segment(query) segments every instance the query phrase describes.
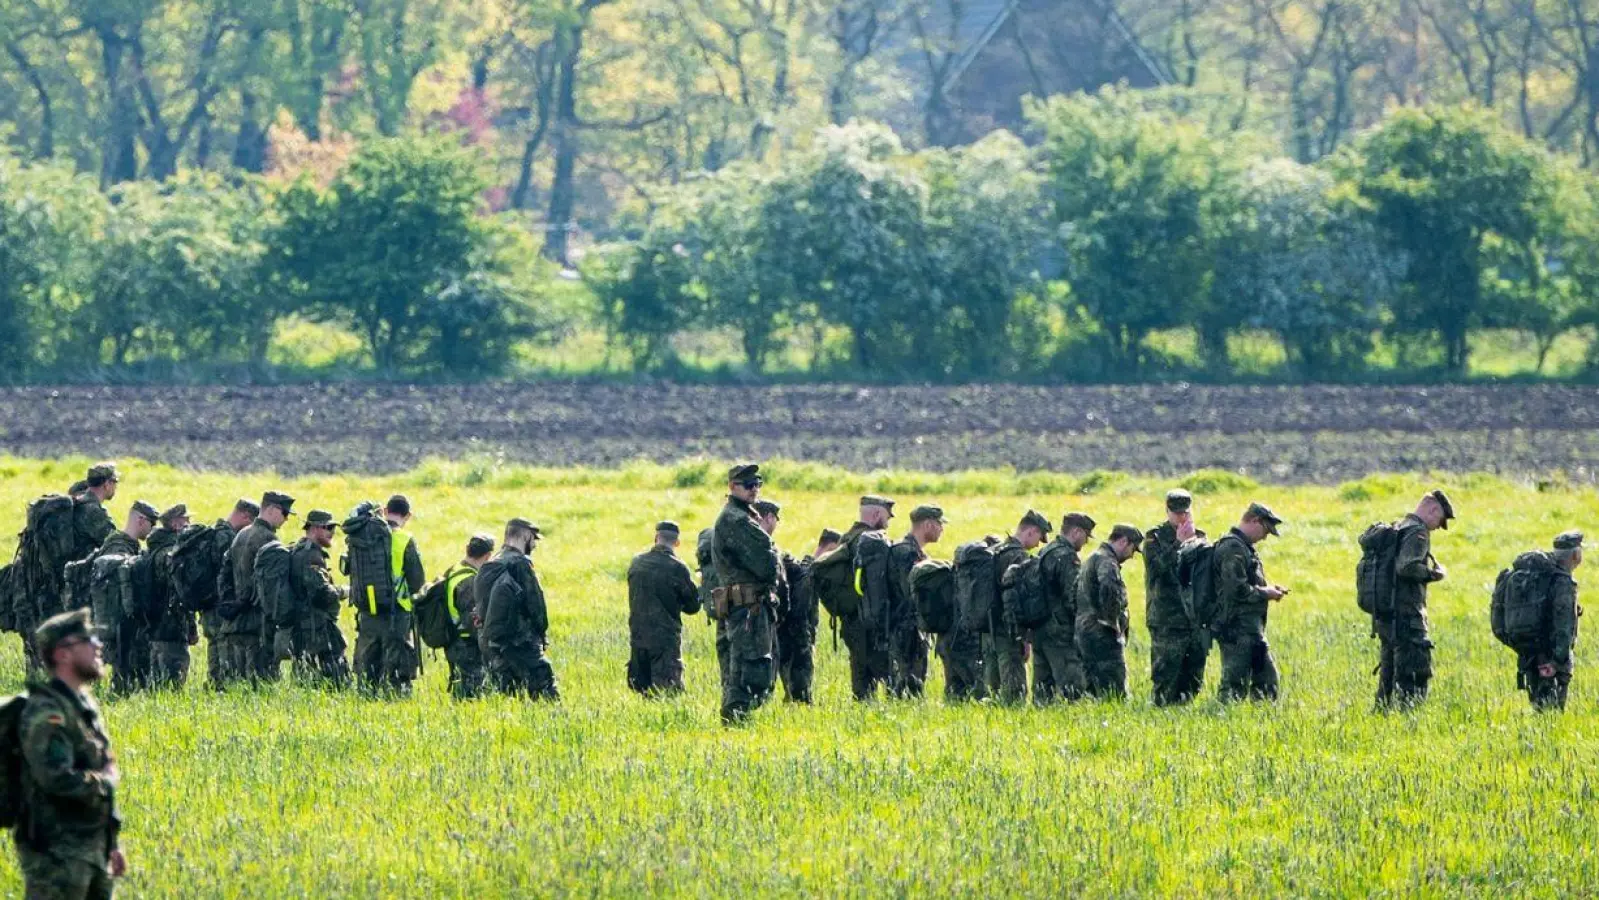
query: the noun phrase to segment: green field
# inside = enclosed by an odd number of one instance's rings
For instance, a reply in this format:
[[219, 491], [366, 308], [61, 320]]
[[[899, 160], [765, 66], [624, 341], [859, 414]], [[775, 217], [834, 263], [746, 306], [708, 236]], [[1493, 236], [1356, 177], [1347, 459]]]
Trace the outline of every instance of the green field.
[[[1586, 895], [1599, 891], [1599, 828], [1590, 806], [1599, 798], [1599, 728], [1593, 683], [1580, 668], [1566, 715], [1536, 716], [1514, 689], [1513, 656], [1488, 634], [1487, 589], [1510, 557], [1571, 526], [1599, 532], [1599, 493], [1521, 486], [1483, 477], [1442, 477], [1462, 516], [1433, 546], [1452, 576], [1432, 594], [1438, 674], [1431, 702], [1415, 713], [1377, 715], [1370, 708], [1376, 648], [1353, 604], [1354, 536], [1367, 521], [1401, 515], [1423, 488], [1416, 477], [1381, 477], [1342, 487], [1258, 488], [1216, 475], [1193, 478], [1200, 526], [1219, 535], [1250, 499], [1266, 499], [1289, 523], [1262, 551], [1269, 576], [1296, 589], [1269, 623], [1286, 693], [1280, 705], [1220, 707], [1212, 697], [1218, 663], [1213, 654], [1205, 699], [1183, 710], [1151, 708], [1139, 562], [1128, 563], [1133, 597], [1132, 701], [1049, 709], [946, 708], [939, 700], [859, 706], [848, 700], [847, 661], [824, 634], [818, 650], [819, 703], [811, 709], [771, 704], [742, 730], [718, 725], [712, 633], [701, 617], [685, 626], [689, 692], [679, 700], [645, 703], [626, 690], [625, 567], [660, 518], [707, 525], [722, 501], [709, 465], [600, 471], [483, 470], [440, 464], [388, 481], [343, 477], [294, 480], [187, 473], [126, 463], [116, 518], [136, 497], [216, 516], [240, 494], [285, 485], [301, 505], [345, 512], [358, 501], [404, 489], [420, 513], [413, 527], [431, 572], [456, 559], [468, 534], [528, 514], [548, 533], [536, 558], [551, 604], [552, 652], [564, 699], [558, 707], [495, 699], [457, 705], [444, 694], [444, 660], [431, 658], [414, 699], [380, 703], [286, 686], [216, 696], [193, 683], [184, 693], [113, 699], [106, 706], [122, 767], [129, 896], [422, 897], [817, 894], [836, 895]], [[905, 504], [939, 501], [953, 520], [938, 557], [962, 541], [1010, 527], [1030, 505], [1056, 519], [1069, 508], [1148, 527], [1160, 519], [1165, 483], [1106, 476], [847, 474], [777, 463], [767, 494], [786, 504], [779, 544], [800, 554], [822, 526], [847, 526], [862, 488], [884, 489]], [[27, 498], [68, 485], [82, 464], [0, 460], [0, 533], [15, 533]], [[5, 638], [0, 678], [14, 686], [22, 676], [17, 640]], [[0, 866], [0, 895], [21, 893], [10, 856]]]

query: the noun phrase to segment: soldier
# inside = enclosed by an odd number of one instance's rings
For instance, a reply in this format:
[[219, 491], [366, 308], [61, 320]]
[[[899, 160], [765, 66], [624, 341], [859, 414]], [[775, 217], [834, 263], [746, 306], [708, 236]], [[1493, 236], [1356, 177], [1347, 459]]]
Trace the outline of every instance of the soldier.
[[124, 527], [120, 530], [115, 530], [106, 535], [96, 552], [96, 556], [118, 555], [135, 556], [140, 553], [142, 543], [151, 533], [161, 515], [152, 504], [142, 501], [135, 501], [130, 508]]
[[779, 570], [779, 557], [769, 535], [759, 526], [753, 504], [758, 501], [763, 479], [756, 464], [735, 465], [728, 474], [728, 499], [713, 528], [712, 553], [718, 581], [715, 598], [728, 639], [728, 673], [724, 684], [721, 717], [724, 724], [740, 724], [769, 697], [775, 677], [775, 591]]
[[404, 529], [412, 517], [411, 503], [405, 495], [393, 495], [383, 507], [383, 519], [388, 523], [390, 543], [389, 565], [383, 567], [388, 575], [388, 586], [358, 584], [352, 576], [350, 594], [357, 611], [357, 639], [354, 656], [354, 670], [366, 690], [387, 690], [402, 695], [408, 695], [419, 664], [418, 648], [416, 644], [412, 598], [425, 587], [425, 570], [414, 540]]
[[928, 667], [927, 643], [918, 626], [917, 613], [910, 589], [910, 573], [917, 563], [927, 559], [925, 547], [939, 542], [948, 522], [939, 506], [923, 505], [915, 508], [910, 515], [912, 529], [889, 550], [889, 602], [886, 625], [891, 673], [890, 691], [893, 696], [904, 699], [923, 696]]
[[[889, 649], [889, 614], [895, 603], [894, 580], [887, 553], [877, 556], [860, 556], [861, 540], [854, 542], [858, 559], [857, 585], [861, 595], [859, 613], [841, 618], [840, 630], [849, 654], [853, 697], [858, 701], [874, 700], [879, 683], [889, 689], [893, 675]], [[893, 516], [894, 500], [868, 494], [860, 499], [858, 520], [845, 537], [884, 532]]]
[[680, 541], [680, 529], [676, 522], [662, 521], [656, 525], [653, 547], [633, 557], [627, 573], [631, 657], [627, 667], [628, 686], [643, 695], [674, 694], [683, 692], [682, 615], [698, 613], [701, 599], [689, 568], [676, 554]]
[[449, 684], [452, 695], [457, 699], [474, 699], [482, 694], [487, 681], [487, 674], [479, 642], [478, 632], [481, 625], [481, 615], [475, 604], [475, 587], [478, 573], [491, 559], [496, 548], [495, 540], [489, 535], [480, 533], [469, 538], [463, 560], [444, 574], [447, 610], [456, 629], [453, 641], [444, 650], [449, 669]]
[[[1023, 633], [1007, 610], [998, 616], [993, 616], [983, 640], [983, 666], [987, 682], [988, 695], [1004, 705], [1026, 701], [1027, 696], [1026, 650]], [[1052, 524], [1041, 514], [1030, 508], [1021, 520], [1014, 535], [1007, 538], [994, 548], [996, 580], [1010, 567], [1020, 562], [1046, 539], [1052, 530]]]
[[1152, 696], [1157, 706], [1187, 703], [1198, 695], [1202, 686], [1210, 639], [1208, 633], [1195, 622], [1191, 610], [1184, 603], [1178, 578], [1179, 551], [1184, 543], [1205, 534], [1195, 528], [1192, 513], [1192, 495], [1186, 490], [1173, 490], [1166, 495], [1167, 522], [1147, 531], [1143, 546], [1146, 587], [1146, 624], [1151, 636]]
[[483, 611], [480, 641], [490, 674], [499, 690], [511, 694], [525, 694], [536, 700], [558, 701], [559, 695], [555, 674], [546, 654], [548, 643], [547, 604], [530, 556], [542, 533], [539, 528], [524, 518], [513, 518], [507, 524], [500, 554], [480, 569], [474, 588], [475, 608]]
[[1547, 618], [1542, 623], [1543, 635], [1531, 646], [1518, 650], [1518, 683], [1525, 689], [1534, 708], [1541, 710], [1564, 710], [1574, 667], [1572, 649], [1577, 640], [1579, 619], [1583, 612], [1577, 601], [1577, 584], [1572, 576], [1583, 560], [1583, 533], [1570, 530], [1556, 537], [1549, 558], [1555, 574], [1548, 578]]
[[[775, 590], [777, 623], [774, 633], [777, 644], [775, 653], [779, 677], [781, 676], [783, 655], [782, 632], [789, 618], [791, 605], [796, 602], [795, 591], [799, 588], [806, 573], [801, 564], [786, 552], [779, 549], [778, 583]], [[781, 521], [781, 503], [764, 498], [754, 504], [759, 526], [775, 541], [775, 535]], [[785, 701], [795, 701], [792, 693], [785, 686]], [[725, 633], [718, 646], [725, 651]], [[806, 681], [807, 697], [809, 685]]]
[[[108, 612], [116, 618], [112, 621], [95, 621], [94, 625], [104, 642], [113, 667], [112, 687], [117, 693], [129, 692], [143, 685], [148, 676], [149, 646], [147, 640], [140, 642], [138, 623], [124, 608]], [[95, 553], [95, 557], [115, 556], [138, 557], [142, 543], [151, 533], [160, 515], [152, 504], [136, 500], [132, 505], [123, 528], [109, 533]]]
[[1113, 527], [1108, 540], [1097, 549], [1082, 566], [1077, 585], [1077, 617], [1075, 623], [1075, 639], [1084, 674], [1085, 692], [1090, 696], [1101, 699], [1123, 699], [1128, 695], [1125, 650], [1129, 624], [1127, 591], [1121, 572], [1122, 565], [1140, 551], [1143, 534], [1133, 525], [1119, 524]]
[[1041, 706], [1061, 700], [1078, 700], [1085, 690], [1084, 670], [1076, 645], [1077, 584], [1081, 565], [1079, 554], [1090, 538], [1097, 522], [1085, 514], [1073, 512], [1064, 516], [1058, 536], [1040, 552], [1041, 582], [1050, 614], [1045, 624], [1033, 630], [1032, 640], [1033, 662], [1033, 702]]
[[1396, 524], [1398, 545], [1394, 564], [1393, 613], [1392, 618], [1376, 617], [1374, 626], [1381, 643], [1377, 704], [1383, 708], [1396, 703], [1409, 706], [1426, 698], [1432, 674], [1432, 650], [1426, 604], [1429, 585], [1446, 578], [1446, 570], [1433, 558], [1430, 548], [1432, 531], [1447, 530], [1449, 521], [1455, 517], [1449, 498], [1440, 490], [1432, 490], [1422, 498], [1415, 511]]
[[1223, 665], [1218, 697], [1224, 702], [1247, 698], [1253, 700], [1276, 700], [1279, 692], [1278, 671], [1265, 636], [1269, 602], [1280, 600], [1289, 593], [1287, 588], [1267, 583], [1256, 547], [1270, 536], [1276, 536], [1282, 520], [1263, 504], [1252, 503], [1237, 525], [1214, 545], [1212, 565], [1217, 607], [1216, 639], [1220, 646]]
[[345, 657], [346, 642], [338, 626], [341, 603], [347, 595], [346, 589], [334, 584], [328, 564], [328, 549], [333, 546], [335, 523], [333, 515], [326, 510], [312, 510], [304, 517], [303, 536], [286, 554], [287, 569], [278, 581], [274, 602], [269, 603], [263, 598], [262, 606], [271, 612], [270, 624], [273, 636], [273, 659], [277, 662], [293, 660], [293, 670], [298, 677], [338, 687], [348, 683], [350, 669]]
[[75, 538], [75, 550], [72, 556], [74, 560], [83, 559], [96, 551], [115, 527], [104, 505], [115, 497], [120, 478], [116, 465], [111, 462], [102, 462], [89, 467], [85, 480], [86, 490], [74, 497], [73, 519]]
[[215, 683], [220, 687], [241, 679], [271, 679], [276, 677], [276, 665], [270, 637], [266, 634], [265, 615], [255, 589], [254, 568], [260, 549], [276, 539], [278, 530], [291, 516], [295, 498], [285, 493], [267, 490], [260, 505], [260, 514], [250, 525], [239, 532], [229, 547], [219, 580], [230, 580], [229, 586], [219, 585], [218, 615], [221, 621], [219, 630], [221, 679]]
[[153, 608], [159, 611], [159, 617], [150, 625], [148, 634], [150, 653], [149, 681], [154, 686], [180, 687], [185, 683], [190, 664], [190, 647], [198, 641], [198, 631], [194, 616], [183, 604], [171, 586], [169, 573], [172, 553], [176, 548], [179, 536], [190, 523], [187, 506], [180, 503], [162, 513], [158, 526], [148, 537], [146, 551], [151, 559], [153, 585], [158, 594]]
[[811, 583], [809, 569], [815, 558], [838, 547], [842, 536], [833, 529], [823, 529], [814, 552], [795, 564], [785, 553], [783, 559], [788, 595], [780, 604], [777, 632], [778, 672], [784, 687], [785, 702], [812, 703], [812, 685], [814, 673], [814, 647], [819, 621], [819, 604]]
[[713, 556], [713, 528], [706, 528], [699, 533], [696, 543], [696, 561], [700, 575], [700, 591], [701, 605], [705, 610], [708, 622], [714, 627], [714, 644], [718, 665], [721, 688], [726, 692], [729, 669], [728, 649], [729, 643], [724, 621], [718, 619], [712, 593], [718, 585]]
[[81, 609], [51, 617], [38, 628], [33, 638], [49, 681], [30, 684], [19, 722], [21, 813], [13, 831], [27, 898], [111, 898], [114, 879], [124, 875], [127, 866], [118, 841], [121, 821], [116, 800], [119, 774], [103, 717], [88, 688], [104, 675], [100, 641], [92, 635], [88, 611]]
[[204, 609], [200, 616], [202, 630], [207, 642], [207, 673], [210, 686], [217, 690], [223, 689], [229, 681], [228, 671], [221, 651], [223, 619], [218, 611], [220, 604], [220, 589], [225, 586], [230, 595], [233, 587], [232, 573], [227, 562], [227, 553], [236, 537], [254, 522], [260, 513], [260, 506], [249, 499], [239, 498], [228, 518], [218, 520], [209, 536], [211, 543], [206, 552], [214, 555], [220, 574], [217, 595], [211, 598], [208, 605], [202, 598], [183, 598], [184, 602], [193, 607], [197, 605]]

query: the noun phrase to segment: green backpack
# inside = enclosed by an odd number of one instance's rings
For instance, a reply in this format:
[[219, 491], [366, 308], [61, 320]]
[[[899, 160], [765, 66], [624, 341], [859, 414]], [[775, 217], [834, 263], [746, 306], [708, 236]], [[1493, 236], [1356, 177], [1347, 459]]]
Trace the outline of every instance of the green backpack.
[[1028, 629], [1040, 627], [1049, 620], [1050, 610], [1043, 583], [1041, 558], [1037, 556], [1029, 556], [1016, 564], [1009, 566], [1001, 576], [1001, 598], [1003, 607], [1012, 617], [1019, 628]]
[[1392, 615], [1395, 586], [1395, 567], [1399, 544], [1400, 530], [1390, 523], [1379, 522], [1371, 525], [1363, 532], [1358, 541], [1363, 553], [1356, 569], [1356, 583], [1357, 603], [1362, 613], [1377, 618], [1386, 618]]
[[913, 567], [909, 579], [913, 603], [917, 614], [919, 631], [931, 634], [944, 634], [953, 630], [956, 616], [955, 599], [954, 570], [951, 563], [938, 560], [926, 560]]
[[1490, 613], [1492, 633], [1500, 642], [1518, 651], [1532, 649], [1546, 637], [1549, 627], [1551, 590], [1554, 579], [1560, 572], [1558, 564], [1544, 551], [1532, 551], [1518, 556], [1511, 568], [1501, 572], [1497, 578], [1492, 596]]
[[418, 633], [423, 643], [429, 648], [438, 649], [449, 647], [457, 640], [461, 630], [461, 625], [452, 606], [452, 596], [463, 581], [477, 574], [471, 567], [451, 567], [445, 574], [428, 585], [414, 601], [413, 610]]
[[816, 558], [811, 565], [810, 574], [812, 591], [824, 608], [835, 618], [849, 618], [860, 613], [861, 597], [856, 580], [856, 545], [864, 532], [852, 529], [838, 546]]

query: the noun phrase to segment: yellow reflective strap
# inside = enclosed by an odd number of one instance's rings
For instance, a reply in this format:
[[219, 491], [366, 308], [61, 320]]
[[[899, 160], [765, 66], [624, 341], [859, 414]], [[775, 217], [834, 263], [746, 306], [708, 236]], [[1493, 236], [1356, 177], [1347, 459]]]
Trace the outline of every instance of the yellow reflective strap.
[[404, 565], [405, 551], [411, 539], [400, 528], [394, 527], [391, 531], [391, 582], [396, 603], [403, 611], [410, 612], [413, 606], [410, 591], [404, 575]]
[[854, 589], [858, 596], [864, 596], [863, 583], [863, 568], [855, 568]]
[[472, 568], [468, 567], [458, 570], [452, 570], [446, 574], [446, 596], [448, 609], [452, 620], [458, 627], [461, 623], [461, 613], [456, 598], [456, 592], [461, 582], [476, 573]]
[[373, 615], [377, 615], [377, 608], [375, 596], [375, 590], [374, 586], [370, 584], [366, 586], [366, 591], [368, 602], [369, 614]]

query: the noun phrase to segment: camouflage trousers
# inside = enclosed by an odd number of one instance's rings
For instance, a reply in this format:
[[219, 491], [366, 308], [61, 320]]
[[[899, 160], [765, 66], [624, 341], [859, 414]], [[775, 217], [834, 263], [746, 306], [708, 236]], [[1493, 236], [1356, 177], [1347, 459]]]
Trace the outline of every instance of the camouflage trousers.
[[220, 689], [227, 683], [220, 648], [220, 618], [215, 611], [201, 613], [201, 627], [206, 640], [207, 674], [210, 685], [215, 689]]
[[1158, 706], [1184, 704], [1198, 696], [1202, 688], [1210, 641], [1208, 631], [1204, 629], [1176, 628], [1151, 629], [1151, 669], [1153, 701]]
[[867, 628], [857, 615], [842, 620], [840, 630], [849, 655], [852, 695], [858, 701], [875, 700], [879, 684], [886, 689], [890, 686], [893, 674], [888, 647], [878, 634]]
[[1128, 694], [1125, 655], [1126, 638], [1114, 629], [1097, 622], [1086, 625], [1079, 619], [1075, 634], [1076, 646], [1083, 666], [1085, 694], [1100, 699], [1125, 699]]
[[1377, 701], [1379, 705], [1412, 705], [1426, 699], [1433, 673], [1432, 656], [1433, 645], [1425, 609], [1397, 610], [1391, 620], [1378, 620], [1375, 624], [1381, 647]]
[[151, 658], [150, 681], [151, 686], [160, 688], [165, 687], [180, 688], [185, 684], [191, 663], [189, 644], [185, 641], [157, 641], [151, 643]]
[[514, 696], [526, 696], [535, 700], [559, 701], [559, 693], [555, 674], [541, 642], [530, 639], [515, 644], [493, 648], [488, 660], [489, 673], [497, 691]]
[[947, 703], [959, 703], [974, 700], [982, 700], [987, 696], [984, 672], [982, 636], [976, 632], [958, 628], [939, 636], [935, 645], [935, 651], [942, 662], [945, 675], [944, 697]]
[[889, 685], [890, 692], [895, 698], [910, 699], [922, 697], [928, 671], [928, 650], [926, 640], [913, 622], [903, 624], [890, 633], [888, 651], [891, 674]]
[[784, 690], [785, 700], [789, 702], [812, 703], [812, 686], [814, 674], [814, 636], [808, 627], [785, 630], [780, 623], [777, 635], [779, 674]]
[[152, 660], [151, 655], [152, 651], [147, 629], [134, 626], [130, 621], [119, 628], [116, 642], [110, 650], [112, 654], [112, 690], [119, 693], [127, 693], [148, 687], [151, 678]]
[[487, 671], [479, 645], [474, 634], [460, 637], [443, 651], [449, 668], [449, 688], [453, 697], [458, 700], [475, 699], [484, 693], [487, 683]]
[[409, 692], [419, 664], [418, 651], [413, 634], [413, 614], [397, 609], [377, 616], [365, 611], [357, 611], [357, 639], [354, 654], [354, 671], [363, 688], [370, 690], [385, 690], [404, 694]]
[[765, 605], [734, 607], [725, 622], [728, 641], [728, 675], [724, 683], [721, 711], [721, 718], [725, 724], [736, 724], [745, 720], [769, 698], [774, 685], [776, 668], [775, 612]]
[[1526, 691], [1532, 705], [1538, 710], [1557, 711], [1564, 710], [1573, 673], [1568, 669], [1557, 667], [1553, 675], [1546, 677], [1538, 672], [1541, 665], [1551, 662], [1550, 656], [1542, 651], [1518, 651], [1518, 687]]
[[1075, 642], [1074, 628], [1051, 622], [1033, 631], [1033, 702], [1040, 706], [1063, 700], [1074, 701], [1082, 697], [1085, 689], [1085, 673]]
[[720, 688], [724, 695], [728, 689], [730, 673], [730, 643], [725, 620], [715, 620], [715, 649], [718, 663]]
[[300, 680], [329, 687], [342, 687], [348, 684], [351, 674], [351, 668], [345, 657], [347, 643], [335, 622], [324, 613], [315, 613], [316, 618], [293, 629], [291, 643], [294, 676]]
[[79, 859], [64, 859], [53, 854], [30, 849], [19, 845], [17, 849], [24, 885], [24, 900], [109, 900], [114, 894], [114, 882], [106, 865], [93, 863]]
[[240, 680], [276, 680], [278, 668], [270, 642], [263, 644], [261, 634], [252, 632], [221, 633], [218, 638], [218, 655], [222, 679], [219, 685], [224, 686]]
[[627, 682], [630, 689], [647, 696], [681, 693], [684, 689], [683, 674], [684, 670], [680, 643], [661, 643], [651, 645], [636, 644], [632, 646], [627, 669]]
[[1020, 633], [1004, 625], [996, 625], [995, 630], [983, 635], [982, 644], [984, 662], [983, 667], [986, 679], [988, 696], [999, 703], [1008, 705], [1024, 702], [1027, 697], [1027, 678], [1024, 641]]
[[1266, 617], [1260, 613], [1239, 614], [1217, 631], [1217, 639], [1221, 649], [1222, 667], [1218, 696], [1223, 703], [1242, 699], [1275, 701], [1279, 694], [1279, 674], [1265, 635]]

